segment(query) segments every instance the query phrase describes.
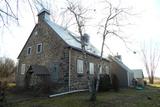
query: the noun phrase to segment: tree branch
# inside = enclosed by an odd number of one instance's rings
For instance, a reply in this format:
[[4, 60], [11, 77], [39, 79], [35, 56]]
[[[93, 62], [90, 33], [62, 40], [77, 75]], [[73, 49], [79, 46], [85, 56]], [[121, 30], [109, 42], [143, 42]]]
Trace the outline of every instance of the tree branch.
[[5, 14], [6, 15], [15, 19], [16, 20], [18, 20], [18, 18], [6, 12], [1, 9], [0, 8], [0, 12]]

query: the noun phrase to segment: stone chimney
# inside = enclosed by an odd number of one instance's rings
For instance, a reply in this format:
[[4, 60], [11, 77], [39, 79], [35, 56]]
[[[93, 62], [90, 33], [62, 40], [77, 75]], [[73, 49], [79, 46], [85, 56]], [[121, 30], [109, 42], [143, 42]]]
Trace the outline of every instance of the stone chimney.
[[50, 20], [50, 11], [44, 8], [38, 13], [38, 22], [40, 22], [44, 20], [45, 19]]

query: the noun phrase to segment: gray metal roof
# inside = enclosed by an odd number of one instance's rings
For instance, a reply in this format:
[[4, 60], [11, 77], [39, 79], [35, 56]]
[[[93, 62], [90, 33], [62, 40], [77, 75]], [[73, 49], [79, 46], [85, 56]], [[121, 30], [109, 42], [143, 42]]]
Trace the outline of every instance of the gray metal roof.
[[[81, 46], [80, 38], [75, 38], [78, 36], [73, 33], [69, 31], [61, 26], [58, 25], [52, 21], [47, 17], [44, 18], [46, 19], [44, 19], [49, 26], [64, 40], [69, 46], [74, 47], [80, 49], [82, 49]], [[100, 56], [100, 52], [90, 43], [86, 43], [88, 44], [85, 46], [86, 51], [90, 53], [95, 55]]]
[[133, 71], [127, 67], [124, 63], [117, 58], [113, 56], [109, 56], [109, 58], [115, 62], [128, 72], [133, 73]]

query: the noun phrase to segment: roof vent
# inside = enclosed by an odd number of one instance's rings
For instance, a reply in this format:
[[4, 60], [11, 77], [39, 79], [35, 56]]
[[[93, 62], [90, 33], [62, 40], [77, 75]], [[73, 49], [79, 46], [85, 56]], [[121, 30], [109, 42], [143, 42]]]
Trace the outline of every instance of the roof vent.
[[122, 61], [122, 56], [117, 53], [117, 55], [115, 57], [120, 61]]
[[85, 33], [84, 34], [82, 37], [82, 41], [83, 39], [84, 43], [88, 44], [89, 42], [89, 35]]

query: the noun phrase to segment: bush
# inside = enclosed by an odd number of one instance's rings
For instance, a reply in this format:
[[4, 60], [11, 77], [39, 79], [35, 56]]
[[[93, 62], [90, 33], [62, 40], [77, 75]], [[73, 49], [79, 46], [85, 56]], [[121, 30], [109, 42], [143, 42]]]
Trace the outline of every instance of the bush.
[[105, 74], [101, 75], [100, 76], [99, 87], [99, 91], [109, 91], [111, 87], [111, 83], [109, 75]]
[[7, 80], [9, 82], [15, 82], [15, 75], [16, 69], [16, 65], [14, 61], [15, 60], [13, 60], [9, 58], [4, 57], [0, 57], [0, 80], [2, 81], [6, 81]]
[[119, 80], [117, 76], [118, 75], [112, 74], [112, 87], [114, 90], [114, 91], [118, 92], [119, 90]]
[[147, 81], [145, 79], [144, 81], [144, 86], [148, 85], [147, 84]]

